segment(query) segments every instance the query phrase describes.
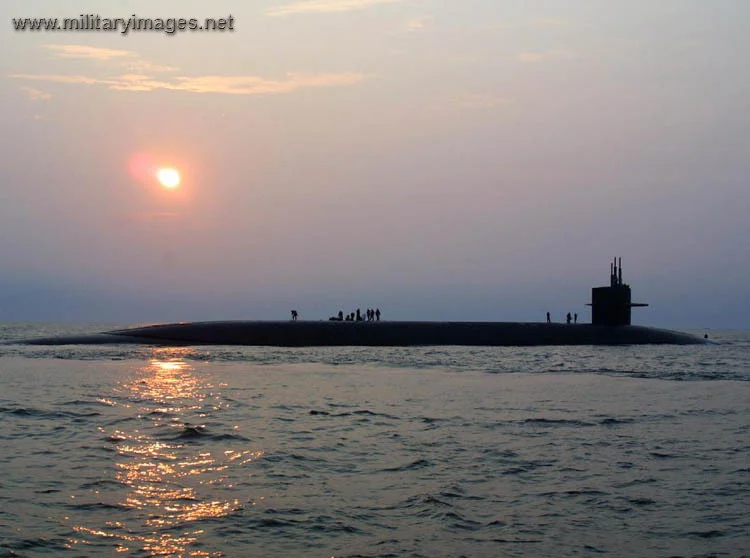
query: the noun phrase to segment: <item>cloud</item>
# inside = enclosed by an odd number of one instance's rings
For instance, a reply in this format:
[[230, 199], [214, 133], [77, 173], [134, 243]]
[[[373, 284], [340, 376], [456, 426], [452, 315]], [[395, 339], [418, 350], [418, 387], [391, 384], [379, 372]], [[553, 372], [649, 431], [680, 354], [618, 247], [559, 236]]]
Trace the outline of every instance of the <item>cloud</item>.
[[51, 44], [49, 45], [40, 45], [44, 48], [51, 51], [54, 56], [60, 58], [93, 60], [106, 61], [114, 58], [133, 57], [138, 56], [134, 51], [122, 50], [94, 47], [86, 45], [60, 44]]
[[116, 60], [126, 71], [137, 73], [150, 73], [173, 72], [179, 69], [171, 66], [156, 64], [140, 57], [138, 53], [131, 51], [94, 47], [85, 45], [63, 44], [50, 44], [40, 46], [51, 52], [54, 57], [58, 58], [103, 61]]
[[93, 84], [100, 83], [103, 81], [96, 78], [78, 75], [61, 75], [39, 74], [12, 74], [7, 77], [16, 79], [33, 80], [72, 84]]
[[408, 21], [406, 25], [406, 29], [413, 32], [422, 30], [432, 23], [434, 18], [431, 16], [421, 16], [412, 19]]
[[405, 0], [310, 0], [306, 1], [282, 5], [278, 7], [267, 10], [266, 14], [272, 17], [275, 17], [314, 12], [317, 13], [326, 13], [350, 11], [364, 9], [368, 8], [374, 5], [399, 3]]
[[156, 64], [147, 60], [138, 58], [140, 59], [133, 60], [123, 64], [124, 68], [131, 72], [138, 73], [164, 73], [175, 72], [179, 70], [179, 68], [172, 66]]
[[246, 94], [244, 95], [286, 93], [302, 88], [310, 88], [352, 85], [367, 79], [365, 75], [356, 73], [340, 74], [298, 74], [290, 73], [282, 80], [276, 80], [253, 76], [213, 76], [191, 77], [178, 77], [174, 89], [202, 93]]
[[30, 100], [35, 101], [47, 101], [53, 97], [50, 93], [37, 89], [29, 87], [23, 87], [22, 89], [26, 92]]
[[34, 74], [16, 74], [8, 77], [18, 79], [70, 84], [101, 85], [113, 90], [126, 91], [144, 91], [165, 90], [182, 91], [196, 93], [210, 93], [240, 95], [257, 95], [286, 93], [305, 88], [314, 88], [352, 85], [363, 81], [368, 77], [363, 74], [352, 73], [344, 74], [299, 74], [289, 73], [282, 79], [272, 79], [255, 76], [177, 76], [170, 80], [159, 80], [144, 74], [126, 74], [105, 78], [98, 78], [80, 75]]
[[141, 91], [145, 92], [152, 91], [159, 89], [169, 89], [169, 82], [165, 82], [157, 80], [147, 75], [134, 73], [135, 74], [124, 74], [108, 79], [103, 79], [95, 83], [108, 86], [109, 89], [121, 91]]
[[568, 60], [574, 57], [570, 51], [566, 50], [549, 50], [547, 51], [532, 51], [520, 53], [518, 56], [519, 61], [532, 63], [553, 60]]
[[[56, 56], [66, 58], [82, 58], [92, 60], [106, 60], [119, 57], [125, 59], [118, 64], [123, 73], [99, 77], [81, 74], [70, 75], [62, 74], [13, 74], [7, 77], [15, 79], [75, 85], [96, 85], [119, 91], [139, 91], [144, 92], [161, 90], [238, 95], [258, 95], [286, 93], [305, 88], [317, 88], [353, 85], [364, 81], [369, 76], [359, 73], [332, 73], [308, 74], [288, 73], [283, 78], [277, 79], [250, 75], [228, 76], [215, 75], [193, 76], [179, 76], [162, 77], [154, 74], [178, 72], [180, 68], [156, 64], [141, 58], [136, 52], [83, 47], [76, 45], [44, 45]], [[47, 100], [52, 95], [33, 88], [24, 88], [32, 100]]]

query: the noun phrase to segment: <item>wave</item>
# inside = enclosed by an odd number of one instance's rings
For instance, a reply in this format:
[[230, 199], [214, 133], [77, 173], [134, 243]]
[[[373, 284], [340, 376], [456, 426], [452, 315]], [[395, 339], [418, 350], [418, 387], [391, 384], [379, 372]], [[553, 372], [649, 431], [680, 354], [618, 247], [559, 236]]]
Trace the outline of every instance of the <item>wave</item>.
[[600, 420], [599, 423], [601, 425], [608, 426], [612, 426], [626, 424], [631, 424], [637, 422], [633, 419], [627, 418], [621, 419], [610, 417]]
[[56, 404], [62, 406], [98, 406], [109, 407], [113, 406], [113, 402], [105, 401], [99, 399], [89, 400], [85, 400], [75, 399], [77, 400], [66, 401]]
[[705, 531], [694, 531], [686, 533], [686, 536], [695, 538], [708, 539], [712, 539], [724, 536], [726, 532], [719, 530], [709, 530]]
[[7, 414], [20, 417], [25, 417], [45, 419], [76, 418], [88, 418], [102, 415], [98, 412], [83, 412], [79, 413], [68, 411], [57, 411], [25, 407], [0, 407], [0, 414]]
[[309, 411], [309, 415], [318, 416], [347, 417], [352, 416], [379, 417], [386, 418], [392, 420], [400, 420], [400, 418], [396, 416], [385, 413], [374, 412], [366, 409], [333, 413], [329, 411], [313, 409]]
[[529, 424], [563, 426], [592, 426], [594, 424], [578, 420], [562, 419], [550, 419], [542, 417], [540, 418], [533, 418], [527, 419], [520, 421], [524, 424]]
[[129, 506], [122, 504], [110, 504], [102, 502], [90, 502], [88, 503], [70, 503], [66, 504], [66, 507], [72, 510], [81, 511], [104, 512], [102, 513], [110, 512], [113, 510], [127, 510]]
[[[155, 436], [158, 438], [173, 441], [223, 441], [227, 440], [248, 441], [248, 439], [238, 434], [220, 433], [214, 433], [208, 430], [205, 425], [194, 425], [186, 423], [179, 427], [170, 427], [167, 433]], [[124, 438], [117, 435], [112, 435], [109, 440], [116, 442]], [[177, 434], [172, 434], [175, 428], [179, 430]]]
[[658, 459], [672, 459], [680, 457], [680, 456], [668, 453], [654, 451], [649, 453], [649, 455]]
[[380, 468], [379, 472], [402, 472], [414, 470], [423, 468], [431, 466], [431, 464], [428, 460], [424, 459], [419, 459], [404, 465], [393, 467], [381, 469]]

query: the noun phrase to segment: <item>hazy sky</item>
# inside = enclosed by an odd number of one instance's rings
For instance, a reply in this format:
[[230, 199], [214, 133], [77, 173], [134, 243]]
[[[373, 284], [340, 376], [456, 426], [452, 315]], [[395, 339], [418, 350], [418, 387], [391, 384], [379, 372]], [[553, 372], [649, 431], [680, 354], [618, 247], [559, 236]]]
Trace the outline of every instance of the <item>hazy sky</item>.
[[[634, 312], [634, 322], [677, 327], [750, 327], [750, 3], [745, 0], [534, 0], [252, 0], [125, 0], [111, 1], [3, 0], [0, 47], [0, 320], [93, 320], [110, 322], [287, 318], [290, 307], [309, 320], [379, 305], [387, 319], [543, 320], [546, 310], [559, 320], [569, 310], [589, 320], [590, 287], [607, 284], [611, 257], [620, 256], [635, 299], [652, 305]], [[12, 18], [77, 17], [84, 12], [107, 18], [234, 18], [234, 32], [22, 32], [13, 30]], [[169, 190], [158, 184], [153, 168], [172, 166], [182, 174], [181, 187]]]

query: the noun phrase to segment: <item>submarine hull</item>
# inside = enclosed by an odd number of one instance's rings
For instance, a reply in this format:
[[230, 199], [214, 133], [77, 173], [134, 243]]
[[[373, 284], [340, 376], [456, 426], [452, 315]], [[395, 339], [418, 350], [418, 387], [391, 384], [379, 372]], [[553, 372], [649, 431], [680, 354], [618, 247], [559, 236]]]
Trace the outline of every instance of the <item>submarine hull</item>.
[[48, 338], [25, 340], [20, 343], [42, 345], [103, 344], [194, 345], [229, 345], [302, 347], [325, 346], [419, 346], [442, 345], [477, 346], [629, 345], [652, 344], [701, 344], [705, 341], [689, 334], [642, 326], [609, 326], [586, 324], [562, 324], [507, 322], [423, 322], [395, 321], [381, 322], [301, 321], [235, 321], [231, 322], [194, 322], [156, 325], [111, 331], [92, 335]]

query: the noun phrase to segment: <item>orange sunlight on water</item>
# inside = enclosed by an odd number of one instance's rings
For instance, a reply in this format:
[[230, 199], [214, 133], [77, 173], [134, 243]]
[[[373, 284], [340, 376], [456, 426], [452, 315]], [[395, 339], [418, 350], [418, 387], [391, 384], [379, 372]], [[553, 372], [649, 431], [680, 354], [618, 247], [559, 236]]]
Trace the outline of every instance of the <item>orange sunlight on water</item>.
[[[223, 406], [210, 383], [196, 374], [192, 366], [179, 358], [180, 349], [169, 349], [141, 369], [127, 382], [121, 384], [123, 394], [133, 403], [129, 405], [140, 419], [151, 420], [144, 429], [163, 434], [167, 428], [176, 434], [159, 440], [140, 429], [118, 430], [108, 436], [116, 446], [115, 480], [128, 490], [118, 507], [137, 510], [144, 519], [141, 525], [124, 525], [118, 521], [111, 524], [111, 531], [78, 525], [73, 528], [78, 533], [118, 540], [117, 552], [145, 551], [155, 555], [206, 556], [210, 554], [188, 547], [198, 541], [203, 531], [192, 523], [207, 519], [227, 516], [242, 509], [239, 499], [223, 500], [204, 495], [206, 487], [227, 484], [227, 477], [223, 473], [230, 465], [243, 466], [262, 456], [264, 452], [247, 449], [237, 450], [216, 447], [215, 451], [206, 448], [206, 444], [189, 444], [191, 440], [202, 435], [205, 425], [185, 423], [181, 418], [186, 413], [206, 417], [206, 410], [218, 410]], [[84, 542], [71, 540], [73, 544]]]

